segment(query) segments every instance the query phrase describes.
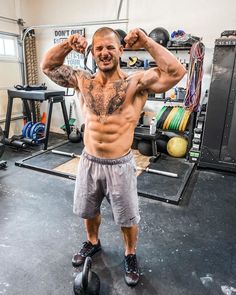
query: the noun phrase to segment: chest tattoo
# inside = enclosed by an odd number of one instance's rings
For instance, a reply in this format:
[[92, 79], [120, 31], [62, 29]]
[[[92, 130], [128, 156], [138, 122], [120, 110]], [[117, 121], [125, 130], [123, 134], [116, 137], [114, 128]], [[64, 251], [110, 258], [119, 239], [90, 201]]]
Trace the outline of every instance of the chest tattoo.
[[110, 115], [116, 111], [125, 101], [126, 91], [128, 83], [124, 81], [120, 81], [112, 83], [103, 87], [97, 82], [88, 79], [85, 83], [85, 87], [84, 98], [87, 105], [97, 116], [102, 117], [106, 117]]

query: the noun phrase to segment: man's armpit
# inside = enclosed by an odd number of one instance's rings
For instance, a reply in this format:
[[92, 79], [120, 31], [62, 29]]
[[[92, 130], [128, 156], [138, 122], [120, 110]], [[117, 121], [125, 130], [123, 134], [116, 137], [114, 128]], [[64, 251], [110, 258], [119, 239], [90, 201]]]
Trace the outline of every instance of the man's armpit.
[[76, 71], [72, 68], [71, 67], [66, 65], [62, 65], [52, 70], [48, 70], [45, 74], [53, 81], [57, 84], [64, 87], [77, 87], [77, 83], [76, 74], [75, 76]]

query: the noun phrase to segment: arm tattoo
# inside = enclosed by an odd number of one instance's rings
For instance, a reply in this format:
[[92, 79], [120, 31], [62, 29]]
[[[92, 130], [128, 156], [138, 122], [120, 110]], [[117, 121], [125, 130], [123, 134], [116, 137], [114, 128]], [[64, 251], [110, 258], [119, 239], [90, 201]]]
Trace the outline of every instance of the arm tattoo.
[[76, 79], [74, 75], [75, 74], [75, 70], [72, 68], [66, 65], [62, 65], [52, 70], [50, 70], [46, 73], [49, 78], [57, 84], [64, 87], [75, 87], [78, 86], [74, 84], [76, 84]]

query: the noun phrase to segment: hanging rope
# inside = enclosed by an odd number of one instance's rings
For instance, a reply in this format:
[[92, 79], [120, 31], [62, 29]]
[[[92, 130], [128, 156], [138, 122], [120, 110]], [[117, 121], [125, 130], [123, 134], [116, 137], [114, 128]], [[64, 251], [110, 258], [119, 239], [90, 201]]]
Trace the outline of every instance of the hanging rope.
[[[37, 62], [36, 45], [36, 41], [35, 34], [34, 30], [31, 30], [31, 31], [27, 33], [27, 35], [25, 39], [25, 50], [26, 64], [27, 84], [30, 85], [34, 85], [38, 84], [38, 67]], [[40, 102], [35, 102], [35, 107], [36, 118], [37, 122], [41, 121], [40, 108]], [[31, 104], [31, 108], [33, 108], [34, 106], [33, 104]]]
[[191, 48], [190, 54], [190, 58], [188, 74], [187, 79], [186, 93], [185, 97], [184, 104], [186, 108], [191, 110], [192, 111], [198, 111], [199, 104], [201, 95], [201, 88], [203, 73], [203, 63], [205, 52], [205, 47], [203, 43], [199, 41], [199, 42], [194, 43]]
[[37, 84], [38, 80], [38, 72], [37, 61], [36, 50], [35, 35], [33, 30], [26, 35], [25, 42], [26, 60], [27, 80], [27, 84], [32, 85], [33, 85]]

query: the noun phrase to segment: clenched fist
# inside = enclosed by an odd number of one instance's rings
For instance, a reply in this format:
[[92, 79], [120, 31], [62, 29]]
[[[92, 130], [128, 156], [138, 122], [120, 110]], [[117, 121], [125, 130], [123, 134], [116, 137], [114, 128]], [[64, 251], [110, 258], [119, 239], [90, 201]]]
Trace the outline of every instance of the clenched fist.
[[144, 47], [149, 37], [141, 30], [137, 28], [132, 30], [131, 30], [124, 39], [125, 43], [126, 41], [126, 46], [124, 47], [128, 48], [135, 49], [133, 50], [139, 49]]
[[68, 42], [71, 47], [73, 50], [82, 54], [84, 54], [88, 43], [87, 42], [85, 38], [86, 37], [84, 37], [77, 33], [77, 34], [72, 35], [68, 38]]

